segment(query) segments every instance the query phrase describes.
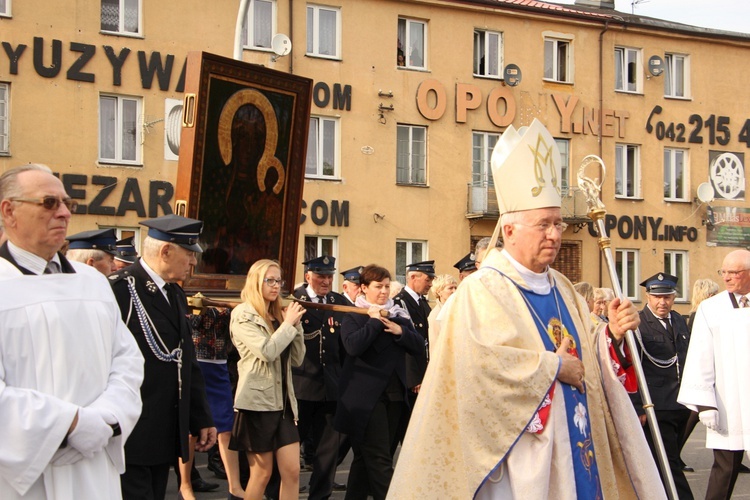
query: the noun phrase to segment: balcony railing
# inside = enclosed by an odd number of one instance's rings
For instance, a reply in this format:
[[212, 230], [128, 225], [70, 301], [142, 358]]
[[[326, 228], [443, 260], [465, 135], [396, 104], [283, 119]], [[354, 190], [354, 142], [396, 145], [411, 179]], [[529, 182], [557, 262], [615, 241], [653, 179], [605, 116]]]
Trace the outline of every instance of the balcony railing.
[[[499, 210], [494, 186], [471, 184], [468, 184], [467, 209], [466, 218], [478, 218], [497, 219], [499, 216]], [[587, 213], [588, 210], [584, 193], [578, 187], [570, 187], [563, 191], [561, 211], [563, 218], [567, 223], [576, 223], [585, 222], [589, 221]]]

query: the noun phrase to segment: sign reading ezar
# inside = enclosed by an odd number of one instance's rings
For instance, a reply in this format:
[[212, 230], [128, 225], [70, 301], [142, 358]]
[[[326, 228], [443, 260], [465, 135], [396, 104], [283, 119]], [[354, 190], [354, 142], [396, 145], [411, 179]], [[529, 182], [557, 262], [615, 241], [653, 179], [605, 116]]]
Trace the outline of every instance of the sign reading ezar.
[[195, 52], [188, 55], [181, 149], [176, 190], [177, 212], [205, 222], [201, 240], [204, 250], [192, 275], [185, 283], [186, 288], [206, 290], [241, 290], [251, 264], [261, 258], [278, 259], [288, 283], [294, 283], [294, 276], [310, 111], [312, 80], [203, 52]]

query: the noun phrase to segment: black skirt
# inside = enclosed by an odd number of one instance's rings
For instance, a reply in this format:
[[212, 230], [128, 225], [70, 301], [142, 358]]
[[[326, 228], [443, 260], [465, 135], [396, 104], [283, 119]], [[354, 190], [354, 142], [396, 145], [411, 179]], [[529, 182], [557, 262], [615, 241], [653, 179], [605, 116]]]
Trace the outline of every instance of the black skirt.
[[299, 441], [299, 434], [294, 419], [292, 410], [288, 407], [283, 411], [264, 411], [236, 410], [232, 433], [232, 449], [257, 453], [270, 452], [275, 451], [282, 447]]

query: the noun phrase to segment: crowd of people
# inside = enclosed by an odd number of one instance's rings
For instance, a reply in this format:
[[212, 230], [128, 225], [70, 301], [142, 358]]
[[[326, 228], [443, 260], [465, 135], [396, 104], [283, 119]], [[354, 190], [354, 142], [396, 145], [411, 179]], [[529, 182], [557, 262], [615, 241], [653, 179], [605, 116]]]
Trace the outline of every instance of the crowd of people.
[[[552, 268], [565, 230], [557, 186], [543, 178], [559, 168], [559, 154], [548, 131], [537, 120], [522, 133], [509, 126], [492, 158], [493, 174], [515, 187], [496, 186], [501, 215], [495, 236], [483, 239], [455, 265], [459, 276], [436, 275], [434, 260], [407, 264], [404, 286], [396, 292], [390, 270], [375, 263], [342, 271], [343, 293], [332, 291], [337, 259], [323, 254], [305, 261], [305, 282], [293, 289], [294, 300], [283, 306], [281, 293], [286, 284], [280, 263], [264, 258], [251, 264], [236, 307], [192, 312], [180, 284], [197, 263], [203, 222], [172, 214], [141, 222], [147, 231], [138, 256], [132, 238], [117, 240], [114, 229], [98, 229], [67, 236], [67, 226], [76, 204], [47, 167], [27, 164], [0, 175], [0, 209], [4, 230], [0, 246], [0, 282], [6, 292], [0, 308], [0, 415], [3, 419], [0, 488], [3, 498], [164, 499], [171, 469], [179, 475], [179, 499], [189, 500], [208, 487], [193, 468], [194, 453], [217, 450], [214, 470], [228, 478], [228, 499], [329, 498], [334, 490], [346, 490], [346, 499], [473, 498], [663, 498], [672, 481], [681, 500], [693, 498], [679, 453], [697, 421], [705, 425], [714, 458], [706, 498], [730, 498], [750, 432], [750, 408], [740, 389], [749, 369], [743, 355], [750, 349], [750, 252], [740, 249], [727, 254], [720, 272], [726, 291], [707, 278], [695, 282], [692, 311], [687, 319], [673, 310], [679, 278], [662, 271], [642, 281], [647, 301], [642, 311], [610, 290], [572, 282]], [[640, 362], [656, 416], [649, 420], [634, 368]], [[354, 454], [346, 486], [335, 482], [336, 469], [350, 450]], [[300, 469], [308, 464], [313, 468], [309, 484], [300, 485]], [[660, 441], [667, 456], [667, 469], [657, 468]], [[634, 353], [624, 340], [627, 331], [637, 332]]]

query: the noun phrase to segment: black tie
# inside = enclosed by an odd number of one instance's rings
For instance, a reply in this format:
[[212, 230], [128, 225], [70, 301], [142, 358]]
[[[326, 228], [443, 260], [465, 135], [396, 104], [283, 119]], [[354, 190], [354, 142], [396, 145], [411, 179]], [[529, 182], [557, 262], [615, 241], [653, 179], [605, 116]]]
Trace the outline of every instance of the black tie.
[[319, 303], [324, 304], [325, 302], [325, 296], [323, 295], [317, 295], [317, 298]]
[[175, 317], [179, 320], [179, 313], [180, 309], [178, 305], [179, 298], [175, 290], [176, 285], [172, 283], [167, 283], [164, 287], [165, 291], [166, 290], [171, 309], [172, 309]]
[[668, 332], [672, 340], [674, 340], [674, 331], [669, 317], [668, 317], [663, 320], [665, 323], [666, 329]]
[[56, 274], [60, 272], [59, 267], [59, 265], [54, 261], [50, 261], [45, 268], [44, 273], [45, 274]]

